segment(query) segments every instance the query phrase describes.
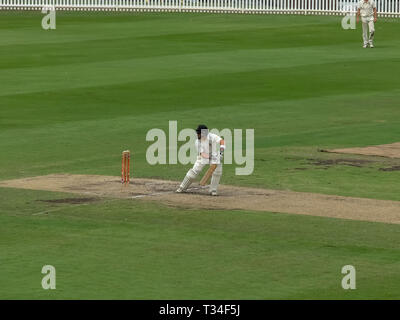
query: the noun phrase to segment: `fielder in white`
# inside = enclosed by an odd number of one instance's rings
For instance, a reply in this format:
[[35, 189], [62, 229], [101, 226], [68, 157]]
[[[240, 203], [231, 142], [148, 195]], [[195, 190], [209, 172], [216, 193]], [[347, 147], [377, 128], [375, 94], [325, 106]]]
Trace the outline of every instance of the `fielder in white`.
[[[374, 24], [377, 20], [377, 14], [376, 5], [374, 0], [362, 0], [358, 3], [357, 10], [357, 24], [361, 15], [363, 35], [363, 48], [374, 48], [373, 42], [375, 31]], [[368, 33], [369, 30], [369, 35]]]
[[193, 167], [189, 170], [176, 192], [181, 193], [187, 190], [187, 189], [206, 165], [215, 164], [218, 165], [212, 175], [209, 191], [212, 196], [217, 196], [217, 191], [221, 176], [222, 176], [222, 161], [225, 148], [224, 140], [219, 136], [209, 132], [207, 127], [204, 125], [199, 125], [196, 130], [198, 138], [196, 141], [196, 148], [198, 151], [198, 157]]

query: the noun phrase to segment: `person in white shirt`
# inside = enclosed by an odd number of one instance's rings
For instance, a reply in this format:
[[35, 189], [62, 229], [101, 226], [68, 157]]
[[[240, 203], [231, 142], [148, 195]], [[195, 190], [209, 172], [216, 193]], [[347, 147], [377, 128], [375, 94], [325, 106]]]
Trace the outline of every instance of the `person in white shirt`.
[[[374, 24], [377, 20], [377, 14], [376, 5], [374, 0], [362, 0], [358, 3], [357, 10], [357, 24], [361, 15], [363, 34], [363, 48], [374, 48], [373, 39], [374, 39], [375, 29]], [[369, 36], [368, 33], [368, 28], [369, 30]]]
[[[212, 175], [210, 184], [209, 191], [212, 196], [216, 196], [219, 183], [222, 173], [222, 162], [225, 145], [224, 140], [219, 136], [209, 132], [207, 126], [203, 125], [199, 125], [196, 130], [198, 138], [196, 141], [196, 148], [198, 151], [198, 157], [193, 167], [189, 170], [176, 192], [181, 193], [187, 190], [187, 189], [206, 165], [213, 164], [218, 165]], [[218, 144], [219, 146], [219, 152], [218, 149]]]

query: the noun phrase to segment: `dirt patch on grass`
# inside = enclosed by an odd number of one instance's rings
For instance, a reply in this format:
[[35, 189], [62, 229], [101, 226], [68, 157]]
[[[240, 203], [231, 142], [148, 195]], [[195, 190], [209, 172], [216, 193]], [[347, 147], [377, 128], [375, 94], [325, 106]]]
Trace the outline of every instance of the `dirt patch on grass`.
[[146, 201], [153, 201], [177, 208], [190, 208], [206, 210], [222, 209], [227, 210], [248, 210], [276, 212], [348, 219], [400, 224], [400, 201], [378, 200], [299, 192], [228, 186], [224, 185], [220, 187], [220, 194], [217, 198], [209, 196], [206, 188], [201, 187], [196, 183], [184, 194], [178, 194], [174, 192], [179, 183], [175, 181], [171, 181], [152, 179], [132, 179], [130, 186], [122, 186], [119, 177], [107, 176], [58, 174], [6, 181], [0, 181], [0, 187], [17, 188], [71, 193], [85, 196], [89, 198], [100, 197], [131, 199]]
[[98, 198], [66, 198], [62, 199], [57, 199], [41, 200], [37, 200], [40, 202], [44, 202], [52, 204], [78, 204], [89, 203], [93, 202], [98, 201]]
[[358, 167], [362, 167], [374, 161], [369, 160], [355, 159], [328, 159], [324, 160], [308, 159], [313, 165], [320, 166], [327, 166], [327, 167], [331, 166], [340, 165], [344, 165]]
[[366, 155], [373, 156], [378, 156], [392, 158], [400, 158], [400, 142], [396, 143], [364, 147], [350, 148], [339, 149], [321, 150], [321, 151], [337, 153], [352, 154]]
[[393, 167], [383, 168], [378, 169], [381, 171], [400, 171], [400, 166], [391, 166]]

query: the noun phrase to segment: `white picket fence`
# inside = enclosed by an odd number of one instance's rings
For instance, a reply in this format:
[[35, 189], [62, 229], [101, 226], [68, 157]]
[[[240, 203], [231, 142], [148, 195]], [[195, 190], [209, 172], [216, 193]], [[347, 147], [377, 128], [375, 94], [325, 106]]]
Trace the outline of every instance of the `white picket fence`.
[[[358, 0], [0, 0], [0, 9], [17, 10], [38, 10], [44, 7], [53, 7], [57, 10], [98, 11], [155, 11], [208, 12], [239, 13], [255, 13], [260, 14], [264, 13], [289, 14], [313, 14], [336, 15], [342, 15], [348, 12], [355, 12], [355, 8]], [[400, 17], [400, 0], [375, 0], [377, 4], [377, 9], [379, 16], [394, 17]]]

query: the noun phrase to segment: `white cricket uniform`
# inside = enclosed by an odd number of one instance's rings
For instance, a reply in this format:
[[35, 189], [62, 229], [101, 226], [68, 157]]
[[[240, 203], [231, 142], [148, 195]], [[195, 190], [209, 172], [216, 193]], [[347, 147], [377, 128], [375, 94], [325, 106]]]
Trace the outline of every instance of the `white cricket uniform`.
[[[374, 9], [376, 9], [376, 5], [374, 0], [368, 0], [366, 3], [364, 0], [360, 0], [358, 4], [358, 9], [360, 9], [360, 11], [363, 33], [363, 41], [364, 45], [373, 44], [373, 40], [375, 31], [374, 24]], [[369, 30], [369, 36], [368, 33], [368, 28]]]
[[[197, 160], [200, 161], [205, 164], [219, 164], [220, 160], [220, 155], [219, 151], [220, 145], [222, 138], [217, 135], [212, 133], [208, 133], [207, 137], [204, 139], [199, 140], [198, 138], [195, 143], [198, 154]], [[207, 155], [211, 158], [205, 158], [201, 156], [202, 153]]]
[[188, 171], [186, 176], [184, 180], [181, 185], [181, 189], [185, 190], [190, 184], [201, 172], [206, 165], [213, 164], [217, 164], [217, 167], [212, 176], [210, 186], [210, 192], [217, 192], [217, 190], [222, 173], [222, 163], [220, 153], [220, 143], [222, 138], [217, 135], [212, 133], [208, 133], [206, 139], [196, 140], [196, 148], [198, 151], [198, 156], [196, 161], [193, 167]]

